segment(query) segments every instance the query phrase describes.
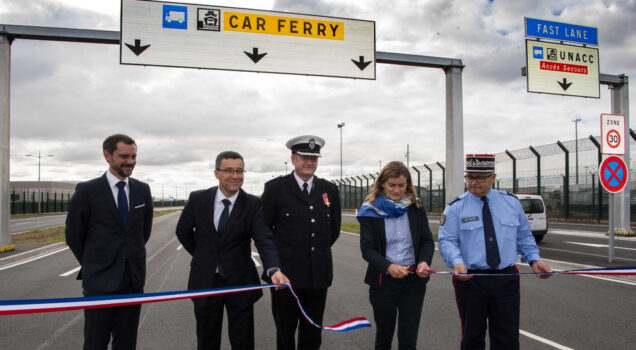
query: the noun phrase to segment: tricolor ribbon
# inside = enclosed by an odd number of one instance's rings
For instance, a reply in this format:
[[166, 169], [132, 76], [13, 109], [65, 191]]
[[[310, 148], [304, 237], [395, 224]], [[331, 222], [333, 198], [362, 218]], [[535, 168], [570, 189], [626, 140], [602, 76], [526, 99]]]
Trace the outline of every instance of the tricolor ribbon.
[[[551, 272], [543, 272], [539, 273], [531, 272], [501, 273], [463, 273], [457, 275], [484, 276], [503, 276], [545, 274], [562, 274], [585, 275], [608, 275], [623, 276], [636, 275], [636, 266], [628, 266], [626, 267], [594, 268], [585, 269], [563, 270], [554, 270]], [[444, 271], [429, 269], [423, 271], [433, 274], [455, 274], [451, 271]]]
[[[136, 294], [130, 294], [99, 296], [67, 298], [47, 299], [5, 300], [0, 300], [0, 316], [5, 315], [52, 312], [111, 307], [162, 302], [216, 296], [277, 287], [272, 284], [220, 288], [200, 290], [163, 292]], [[337, 332], [345, 332], [363, 327], [371, 327], [370, 321], [363, 317], [358, 317], [329, 326], [322, 326], [313, 321], [305, 311], [290, 284], [283, 284], [289, 289], [296, 299], [299, 308], [306, 320], [314, 326], [325, 330]]]

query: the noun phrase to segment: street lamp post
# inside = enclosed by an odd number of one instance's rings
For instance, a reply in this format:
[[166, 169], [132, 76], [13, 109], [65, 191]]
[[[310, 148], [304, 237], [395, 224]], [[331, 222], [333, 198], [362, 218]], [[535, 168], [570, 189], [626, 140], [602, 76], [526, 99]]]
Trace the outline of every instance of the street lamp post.
[[340, 179], [342, 180], [343, 175], [342, 168], [343, 170], [342, 161], [343, 157], [342, 156], [342, 130], [345, 125], [345, 122], [340, 122], [342, 123], [338, 123], [337, 126], [340, 130]]
[[575, 124], [575, 168], [576, 180], [576, 184], [579, 184], [579, 180], [578, 161], [578, 124], [581, 120], [582, 119], [577, 117], [577, 118], [572, 120]]
[[37, 155], [33, 154], [28, 154], [25, 156], [30, 157], [38, 158], [38, 213], [41, 213], [41, 182], [40, 184], [41, 178], [41, 158], [53, 157], [55, 156], [50, 154], [48, 155], [41, 155], [40, 151], [39, 150]]
[[288, 166], [286, 165], [288, 165], [287, 161], [284, 162], [285, 166], [285, 175], [286, 175], [288, 170]]

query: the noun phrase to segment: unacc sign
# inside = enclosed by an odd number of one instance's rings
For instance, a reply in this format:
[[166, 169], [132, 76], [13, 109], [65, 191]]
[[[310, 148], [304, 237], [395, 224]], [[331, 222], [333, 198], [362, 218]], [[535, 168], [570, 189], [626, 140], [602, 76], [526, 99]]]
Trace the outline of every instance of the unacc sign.
[[375, 22], [370, 21], [225, 7], [220, 6], [173, 3], [156, 1], [122, 0], [120, 63], [125, 64], [213, 69], [326, 76], [362, 79], [375, 79]]
[[531, 40], [526, 40], [527, 78], [528, 91], [533, 92], [576, 96], [600, 98], [599, 72], [599, 50], [595, 48], [567, 45]]

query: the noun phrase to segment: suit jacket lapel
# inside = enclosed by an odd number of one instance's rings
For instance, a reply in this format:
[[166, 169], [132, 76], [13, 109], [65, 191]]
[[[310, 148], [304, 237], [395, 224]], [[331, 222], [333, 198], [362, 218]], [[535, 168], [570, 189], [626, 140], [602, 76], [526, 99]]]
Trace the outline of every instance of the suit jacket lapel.
[[408, 210], [407, 213], [409, 222], [409, 226], [411, 233], [413, 246], [416, 259], [418, 258], [418, 252], [415, 248], [419, 246], [419, 230], [422, 229], [418, 227], [417, 216], [417, 210], [414, 203]]
[[122, 220], [119, 214], [116, 202], [109, 184], [105, 172], [101, 179], [102, 185], [100, 186], [103, 193], [106, 197], [109, 204], [107, 209], [116, 217], [118, 222], [123, 229], [124, 227]]
[[204, 196], [202, 205], [204, 212], [209, 213], [208, 218], [209, 218], [208, 223], [210, 229], [209, 231], [215, 234], [218, 233], [214, 224], [214, 218], [215, 202], [216, 194], [218, 187], [214, 186], [207, 191], [209, 195]]
[[311, 191], [309, 196], [310, 198], [310, 203], [313, 203], [318, 200], [322, 197], [322, 189], [319, 182], [317, 177], [315, 175], [313, 178], [313, 183]]
[[223, 232], [222, 241], [225, 241], [230, 235], [231, 230], [237, 218], [243, 210], [245, 203], [245, 194], [243, 190], [239, 188], [239, 193], [234, 204], [226, 225], [225, 232]]
[[[285, 181], [291, 193], [303, 202], [306, 202], [307, 200], [305, 196], [302, 192], [300, 188], [297, 183], [293, 173], [291, 173], [285, 177]], [[310, 196], [311, 198], [311, 193]]]

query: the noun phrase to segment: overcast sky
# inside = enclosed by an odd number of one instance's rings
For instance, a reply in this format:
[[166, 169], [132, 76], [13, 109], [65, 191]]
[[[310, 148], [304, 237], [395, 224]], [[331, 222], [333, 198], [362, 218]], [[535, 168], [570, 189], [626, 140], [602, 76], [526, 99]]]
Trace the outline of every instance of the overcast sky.
[[[119, 46], [108, 45], [16, 40], [11, 46], [11, 181], [37, 180], [37, 159], [24, 156], [38, 152], [55, 157], [42, 159], [42, 180], [81, 181], [96, 177], [106, 169], [100, 146], [105, 136], [120, 132], [134, 137], [138, 145], [138, 162], [133, 176], [150, 183], [155, 197], [167, 196], [216, 185], [213, 175], [213, 160], [220, 151], [232, 149], [244, 154], [247, 172], [244, 189], [259, 195], [264, 182], [283, 173], [290, 154], [283, 144], [290, 138], [304, 134], [316, 134], [327, 140], [316, 175], [329, 179], [340, 177], [340, 121], [347, 124], [342, 130], [344, 176], [378, 171], [379, 161], [405, 160], [406, 144], [410, 145], [410, 164], [415, 165], [445, 160], [445, 77], [442, 70], [377, 64], [376, 81], [257, 73], [119, 65]], [[526, 81], [519, 71], [525, 64], [524, 16], [599, 28], [600, 72], [608, 74], [625, 74], [636, 80], [636, 2], [589, 0], [494, 1], [336, 0], [246, 0], [242, 1], [192, 0], [192, 3], [311, 14], [376, 21], [376, 49], [380, 51], [457, 58], [464, 63], [463, 80], [464, 152], [499, 152], [574, 139], [574, 119], [580, 116], [579, 137], [600, 134], [599, 115], [611, 112], [610, 91], [602, 85], [600, 99], [535, 94], [527, 92]], [[120, 0], [0, 0], [0, 23], [118, 31], [120, 27]], [[630, 102], [636, 92], [631, 88]]]

